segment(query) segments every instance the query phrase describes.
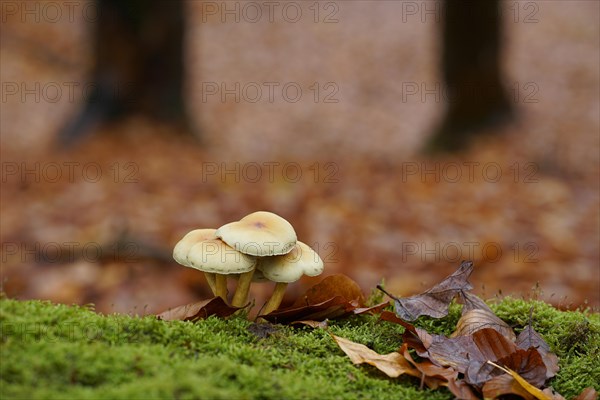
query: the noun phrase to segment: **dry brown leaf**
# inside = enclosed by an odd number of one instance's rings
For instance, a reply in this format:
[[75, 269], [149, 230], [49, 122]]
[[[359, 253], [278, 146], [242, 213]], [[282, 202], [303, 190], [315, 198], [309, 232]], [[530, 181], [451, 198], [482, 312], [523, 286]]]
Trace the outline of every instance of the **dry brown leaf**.
[[[531, 348], [527, 350], [518, 349], [509, 355], [494, 361], [498, 364], [511, 369], [517, 373], [535, 387], [541, 388], [544, 384], [546, 380], [546, 368], [539, 353], [535, 349]], [[481, 386], [493, 377], [501, 374], [502, 372], [486, 361], [484, 362], [478, 360], [470, 364], [467, 370], [465, 379], [470, 383], [477, 386]]]
[[516, 338], [512, 328], [494, 314], [485, 310], [475, 309], [466, 312], [462, 315], [457, 324], [456, 330], [452, 333], [451, 337], [472, 335], [476, 331], [486, 328], [491, 328], [497, 331], [513, 342]]
[[400, 351], [409, 362], [423, 374], [423, 381], [430, 389], [436, 389], [440, 386], [446, 386], [458, 399], [473, 400], [477, 400], [478, 398], [468, 384], [463, 380], [458, 380], [458, 371], [452, 368], [438, 366], [427, 360], [422, 362], [416, 363], [409, 353], [407, 344], [405, 342]]
[[530, 321], [528, 325], [518, 336], [516, 340], [516, 343], [519, 348], [524, 349], [535, 348], [540, 355], [546, 368], [546, 380], [556, 375], [559, 369], [558, 358], [555, 354], [551, 352], [549, 345], [545, 341], [538, 332], [535, 331], [532, 326]]
[[420, 294], [406, 298], [400, 298], [390, 295], [395, 301], [395, 310], [397, 315], [402, 319], [406, 321], [413, 321], [420, 316], [425, 315], [437, 318], [445, 317], [448, 313], [448, 308], [450, 303], [455, 296], [461, 292], [472, 289], [472, 285], [468, 282], [468, 278], [473, 270], [473, 262], [469, 261], [465, 261], [460, 266], [458, 270], [430, 289]]
[[509, 341], [506, 337], [495, 330], [490, 328], [485, 328], [475, 332], [472, 336], [473, 341], [479, 352], [477, 359], [482, 361], [493, 360], [497, 360], [509, 356], [517, 350], [516, 346], [513, 342]]
[[503, 395], [514, 394], [519, 396], [526, 400], [534, 400], [537, 398], [526, 390], [511, 376], [507, 374], [501, 374], [503, 375], [496, 376], [486, 382], [483, 386], [482, 390], [484, 398], [494, 399]]
[[337, 296], [321, 303], [305, 306], [280, 309], [274, 311], [266, 315], [260, 315], [259, 317], [274, 323], [288, 324], [295, 321], [306, 320], [310, 320], [321, 321], [325, 319], [332, 319], [348, 315], [356, 308], [356, 304], [348, 301], [341, 296]]
[[532, 396], [536, 399], [543, 400], [554, 400], [550, 395], [535, 387], [528, 382], [516, 372], [509, 368], [505, 368], [501, 366], [490, 361], [487, 362], [492, 365], [510, 375], [517, 383], [519, 385]]
[[468, 292], [461, 291], [459, 298], [463, 304], [462, 315], [458, 323], [455, 331], [450, 337], [460, 336], [464, 336], [472, 334], [478, 330], [485, 328], [490, 328], [495, 329], [510, 340], [515, 341], [516, 337], [511, 327], [494, 314], [487, 304], [477, 296]]
[[303, 320], [299, 321], [295, 321], [290, 324], [293, 325], [305, 325], [313, 328], [317, 328], [324, 329], [328, 327], [328, 320], [319, 321], [311, 320]]
[[338, 274], [327, 277], [317, 284], [312, 287], [290, 307], [276, 310], [266, 315], [258, 316], [268, 321], [285, 324], [289, 324], [298, 321], [322, 321], [326, 319], [334, 319], [349, 315], [355, 315], [367, 313], [377, 313], [390, 304], [386, 302], [370, 307], [361, 307], [364, 303], [364, 299], [359, 287], [353, 280], [342, 274]]
[[427, 360], [418, 363], [413, 360], [408, 351], [408, 347], [405, 343], [399, 351], [384, 355], [380, 355], [362, 344], [355, 343], [346, 339], [332, 335], [337, 344], [351, 360], [356, 365], [364, 363], [374, 366], [392, 378], [405, 374], [420, 378], [422, 382], [432, 389], [436, 389], [441, 386], [445, 386], [460, 399], [478, 399], [466, 383], [457, 379], [459, 372], [451, 368], [440, 367]]
[[539, 388], [543, 386], [546, 380], [547, 369], [539, 352], [534, 348], [530, 348], [527, 350], [519, 349], [507, 356], [496, 361], [501, 365], [502, 365], [515, 371], [532, 385]]
[[327, 277], [317, 284], [307, 290], [304, 295], [299, 297], [293, 304], [292, 307], [297, 308], [309, 305], [319, 304], [339, 295], [349, 301], [355, 300], [360, 307], [364, 306], [364, 297], [359, 285], [349, 277], [343, 274], [336, 274]]
[[571, 400], [597, 400], [598, 398], [598, 394], [596, 390], [592, 387], [587, 387], [589, 388], [584, 389], [578, 396]]
[[177, 307], [156, 315], [158, 319], [166, 321], [182, 320], [183, 321], [195, 321], [206, 318], [213, 315], [220, 317], [225, 317], [229, 316], [242, 308], [228, 305], [221, 297], [215, 297], [210, 299]]
[[558, 393], [554, 392], [552, 388], [549, 387], [542, 390], [542, 392], [548, 396], [553, 400], [566, 400], [563, 396]]
[[352, 311], [353, 314], [358, 315], [369, 313], [372, 314], [376, 314], [381, 313], [383, 309], [390, 305], [389, 301], [385, 301], [387, 302], [380, 303], [370, 307], [365, 307], [357, 308]]
[[350, 359], [356, 365], [366, 363], [375, 367], [391, 378], [395, 378], [403, 374], [407, 374], [417, 377], [421, 377], [421, 373], [416, 369], [405, 359], [403, 355], [397, 352], [393, 352], [385, 355], [381, 355], [370, 349], [366, 346], [334, 335], [331, 335], [341, 349]]
[[[406, 345], [415, 349], [420, 356], [428, 359], [435, 364], [442, 367], [451, 367], [464, 374], [467, 383], [480, 387], [495, 376], [502, 373], [486, 362], [490, 360], [498, 362], [517, 371], [526, 379], [535, 385], [541, 387], [546, 379], [546, 367], [539, 352], [534, 348], [523, 350], [496, 329], [490, 328], [483, 328], [476, 331], [471, 335], [459, 336], [449, 338], [438, 335], [432, 335], [402, 320], [390, 312], [382, 312], [380, 319], [403, 325], [406, 329], [403, 335], [403, 340]], [[467, 314], [475, 310], [471, 309]]]

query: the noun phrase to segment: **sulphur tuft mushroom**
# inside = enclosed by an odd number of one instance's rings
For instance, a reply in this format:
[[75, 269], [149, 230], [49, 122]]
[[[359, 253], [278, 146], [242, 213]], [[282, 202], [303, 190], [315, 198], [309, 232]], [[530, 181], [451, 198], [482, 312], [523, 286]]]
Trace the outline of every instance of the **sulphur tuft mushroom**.
[[250, 214], [238, 221], [226, 224], [216, 230], [216, 236], [235, 249], [245, 254], [261, 257], [286, 254], [292, 250], [297, 240], [296, 232], [292, 226], [288, 221], [276, 214], [264, 211], [259, 211]]
[[[267, 257], [287, 254], [293, 249], [297, 241], [296, 232], [290, 223], [283, 218], [273, 213], [264, 211], [259, 211], [248, 215], [236, 222], [229, 223], [221, 227], [216, 231], [215, 235], [227, 244], [243, 254], [260, 257]], [[232, 306], [241, 306], [245, 303], [253, 277], [254, 268], [240, 276], [232, 302]]]
[[227, 300], [227, 284], [226, 275], [233, 274], [244, 274], [254, 270], [256, 262], [256, 258], [239, 252], [219, 239], [208, 239], [200, 242], [192, 246], [187, 255], [187, 261], [190, 267], [213, 274], [215, 274], [215, 295]]
[[303, 275], [312, 276], [316, 276], [321, 274], [324, 268], [323, 261], [316, 252], [307, 245], [299, 241], [296, 244], [288, 254], [278, 256], [261, 258], [257, 267], [267, 279], [276, 282], [275, 290], [261, 313], [265, 315], [277, 309], [281, 303], [288, 283], [294, 282], [300, 279]]
[[[187, 257], [190, 250], [196, 244], [206, 240], [215, 239], [216, 229], [195, 229], [186, 234], [175, 246], [173, 252], [173, 257], [177, 263], [188, 267], [192, 267], [189, 263]], [[204, 272], [208, 284], [212, 292], [216, 296], [215, 274], [210, 272]]]

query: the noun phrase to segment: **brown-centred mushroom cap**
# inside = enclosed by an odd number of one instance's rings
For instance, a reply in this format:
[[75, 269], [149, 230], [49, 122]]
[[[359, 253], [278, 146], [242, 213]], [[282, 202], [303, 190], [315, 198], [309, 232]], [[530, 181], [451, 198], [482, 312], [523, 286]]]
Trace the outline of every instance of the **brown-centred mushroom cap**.
[[278, 256], [261, 258], [257, 266], [266, 278], [274, 282], [289, 283], [299, 280], [303, 275], [312, 276], [316, 276], [321, 274], [324, 268], [323, 261], [316, 252], [307, 245], [302, 242], [298, 241], [288, 254]]
[[187, 261], [190, 267], [206, 272], [220, 274], [238, 274], [248, 272], [254, 269], [256, 261], [254, 257], [239, 252], [222, 241], [218, 239], [210, 239], [198, 243], [193, 246], [188, 253], [187, 257]]
[[267, 256], [281, 255], [289, 253], [296, 243], [297, 237], [294, 229], [290, 223], [283, 218], [273, 213], [264, 211], [259, 211], [248, 215], [239, 221], [226, 224], [216, 231], [216, 236], [235, 249], [245, 254], [262, 257]]
[[198, 243], [207, 240], [216, 238], [215, 233], [217, 229], [197, 229], [189, 232], [175, 245], [173, 252], [173, 257], [177, 263], [186, 266], [191, 267], [188, 263], [187, 256], [191, 248]]

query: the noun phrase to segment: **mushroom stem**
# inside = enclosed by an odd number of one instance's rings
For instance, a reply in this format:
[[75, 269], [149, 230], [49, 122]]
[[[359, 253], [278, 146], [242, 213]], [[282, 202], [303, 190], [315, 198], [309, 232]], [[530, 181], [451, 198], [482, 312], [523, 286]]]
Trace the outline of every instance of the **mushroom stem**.
[[222, 274], [215, 274], [215, 289], [216, 287], [215, 294], [216, 296], [220, 297], [227, 302], [227, 293], [228, 295], [227, 287], [227, 279], [226, 275]]
[[250, 286], [255, 269], [252, 269], [251, 271], [244, 273], [240, 275], [236, 289], [232, 301], [232, 306], [237, 307], [242, 307], [246, 302]]
[[271, 297], [260, 314], [264, 315], [268, 314], [273, 311], [277, 309], [280, 305], [283, 299], [284, 294], [288, 283], [282, 282], [277, 282], [273, 293]]
[[208, 284], [213, 294], [213, 295], [217, 296], [216, 291], [216, 280], [215, 273], [205, 272], [204, 273], [205, 277]]

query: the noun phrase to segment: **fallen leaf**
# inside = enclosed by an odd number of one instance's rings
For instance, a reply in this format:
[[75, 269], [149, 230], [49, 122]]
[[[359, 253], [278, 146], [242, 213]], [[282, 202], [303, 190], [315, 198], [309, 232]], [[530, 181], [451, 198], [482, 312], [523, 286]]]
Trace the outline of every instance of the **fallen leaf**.
[[495, 330], [513, 342], [516, 338], [512, 328], [490, 311], [478, 309], [468, 311], [462, 315], [457, 324], [456, 330], [452, 333], [450, 337], [465, 336], [471, 335], [479, 330], [486, 328], [490, 328]]
[[350, 278], [342, 274], [338, 274], [327, 277], [317, 284], [310, 288], [290, 307], [276, 310], [268, 314], [258, 316], [268, 321], [284, 324], [290, 324], [299, 321], [322, 321], [326, 319], [333, 319], [345, 316], [369, 313], [378, 313], [390, 304], [386, 302], [370, 307], [364, 307], [364, 298], [358, 285]]
[[531, 318], [527, 327], [517, 336], [516, 343], [519, 348], [524, 349], [535, 348], [540, 355], [546, 368], [546, 380], [556, 375], [559, 369], [558, 358], [555, 354], [551, 352], [549, 345], [545, 341], [537, 331], [533, 330]]
[[470, 335], [479, 330], [485, 328], [491, 328], [496, 330], [510, 340], [514, 342], [516, 338], [512, 328], [497, 316], [494, 313], [484, 301], [477, 296], [468, 292], [460, 291], [459, 298], [463, 304], [462, 315], [457, 324], [456, 330], [450, 337]]
[[408, 321], [413, 321], [420, 316], [425, 315], [436, 318], [440, 318], [447, 315], [449, 305], [453, 298], [462, 291], [466, 291], [472, 289], [472, 285], [468, 282], [468, 278], [473, 270], [473, 262], [469, 261], [465, 261], [460, 266], [458, 270], [430, 289], [420, 294], [406, 298], [400, 298], [390, 295], [395, 301], [395, 310], [397, 315], [402, 319]]
[[466, 382], [458, 379], [458, 371], [449, 367], [441, 367], [434, 364], [427, 360], [418, 363], [414, 361], [408, 350], [408, 346], [404, 344], [400, 351], [409, 362], [423, 374], [423, 381], [429, 388], [434, 389], [440, 386], [446, 386], [458, 399], [475, 400], [478, 398]]
[[[541, 389], [546, 380], [546, 368], [539, 353], [533, 347], [527, 350], [519, 349], [506, 356], [493, 361], [498, 364], [510, 369], [517, 373], [530, 384]], [[487, 362], [482, 362], [479, 360], [474, 362], [468, 367], [465, 379], [470, 383], [478, 386], [482, 385], [493, 377], [499, 374], [499, 370]]]
[[566, 400], [563, 396], [558, 393], [554, 392], [552, 388], [549, 387], [544, 389], [541, 391], [553, 400]]
[[226, 317], [231, 315], [243, 307], [234, 307], [227, 304], [225, 302], [221, 297], [215, 297], [213, 298], [190, 304], [179, 306], [156, 315], [158, 319], [166, 321], [182, 320], [183, 321], [195, 321], [206, 318], [213, 315], [220, 317]]
[[332, 336], [338, 345], [355, 365], [366, 363], [375, 367], [391, 378], [395, 378], [404, 374], [410, 375], [418, 378], [431, 389], [436, 389], [441, 386], [445, 386], [460, 399], [477, 399], [472, 390], [464, 382], [457, 380], [458, 372], [454, 369], [437, 366], [427, 360], [418, 363], [413, 360], [408, 351], [408, 347], [405, 343], [399, 351], [383, 355], [379, 354], [365, 346], [337, 336], [333, 335]]
[[596, 390], [592, 387], [587, 387], [589, 388], [584, 389], [578, 396], [571, 400], [597, 400], [598, 398], [598, 394]]
[[[433, 335], [413, 327], [409, 326], [403, 335], [403, 339], [410, 347], [415, 348], [420, 357], [424, 357], [441, 366], [449, 366], [466, 375], [470, 367], [472, 373], [479, 373], [478, 369], [488, 360], [495, 360], [509, 355], [517, 349], [515, 345], [494, 329], [486, 328], [480, 330], [469, 336], [461, 336], [450, 338], [440, 335]], [[486, 380], [483, 376], [479, 377], [473, 375], [470, 382]]]
[[375, 305], [370, 307], [363, 307], [352, 310], [352, 314], [359, 315], [367, 313], [373, 314], [377, 314], [383, 312], [381, 311], [390, 305], [389, 301], [387, 301]]
[[325, 278], [320, 282], [309, 289], [293, 303], [292, 307], [296, 308], [311, 305], [322, 303], [336, 296], [340, 296], [349, 301], [354, 300], [360, 307], [364, 306], [364, 297], [359, 285], [349, 277], [343, 274], [335, 274]]
[[295, 325], [305, 325], [313, 328], [317, 328], [324, 329], [328, 327], [328, 320], [326, 319], [322, 321], [307, 320], [295, 321], [290, 324]]
[[487, 362], [508, 374], [526, 391], [536, 399], [543, 400], [554, 400], [551, 396], [539, 389], [535, 387], [528, 382], [516, 372], [509, 368], [505, 368], [501, 366], [490, 361]]
[[320, 303], [306, 306], [285, 308], [276, 310], [268, 314], [258, 316], [272, 323], [288, 324], [295, 321], [306, 320], [310, 320], [321, 321], [325, 319], [332, 319], [350, 314], [356, 308], [356, 304], [348, 301], [340, 295]]
[[485, 328], [475, 332], [472, 336], [474, 344], [480, 352], [481, 356], [478, 355], [478, 359], [485, 361], [490, 360], [498, 360], [508, 356], [515, 352], [517, 348], [515, 344], [497, 331], [490, 328]]
[[394, 352], [384, 355], [379, 354], [366, 346], [334, 335], [331, 335], [341, 349], [350, 359], [356, 365], [366, 363], [375, 367], [391, 378], [395, 378], [403, 374], [406, 374], [421, 378], [421, 373], [408, 362], [403, 355], [398, 352]]
[[537, 398], [526, 390], [511, 376], [507, 374], [501, 374], [503, 375], [496, 376], [486, 382], [483, 386], [482, 391], [484, 398], [494, 399], [504, 395], [514, 394], [519, 396], [526, 400], [534, 400]]

